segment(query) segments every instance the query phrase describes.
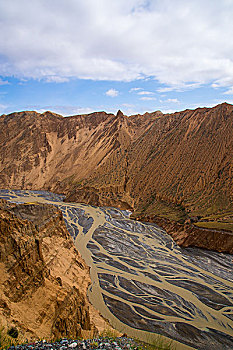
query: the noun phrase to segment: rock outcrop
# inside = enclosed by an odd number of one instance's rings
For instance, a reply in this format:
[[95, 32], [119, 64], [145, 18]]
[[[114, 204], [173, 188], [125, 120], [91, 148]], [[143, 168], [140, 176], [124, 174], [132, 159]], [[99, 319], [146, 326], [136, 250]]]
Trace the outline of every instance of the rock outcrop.
[[52, 205], [34, 204], [13, 204], [0, 199], [0, 323], [8, 329], [12, 327], [16, 328], [24, 338], [31, 339], [41, 338], [54, 339], [62, 337], [72, 337], [76, 338], [81, 335], [95, 335], [98, 331], [96, 324], [100, 329], [105, 327], [105, 322], [89, 302], [86, 293], [90, 282], [89, 269], [74, 246], [71, 238], [66, 228], [61, 212]]

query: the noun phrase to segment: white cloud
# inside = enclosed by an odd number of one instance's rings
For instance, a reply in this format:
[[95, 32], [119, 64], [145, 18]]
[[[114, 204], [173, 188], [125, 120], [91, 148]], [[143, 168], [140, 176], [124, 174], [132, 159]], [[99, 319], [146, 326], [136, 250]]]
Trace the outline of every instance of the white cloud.
[[105, 95], [112, 97], [117, 97], [119, 95], [119, 91], [118, 91], [115, 89], [110, 89], [104, 93], [107, 94]]
[[25, 106], [24, 110], [34, 110], [38, 112], [39, 113], [44, 113], [45, 111], [49, 111], [66, 116], [76, 115], [83, 114], [87, 114], [91, 113], [95, 111], [95, 108], [87, 107], [74, 106], [64, 105], [47, 105], [43, 106], [37, 105], [27, 105], [29, 106]]
[[0, 77], [0, 85], [7, 85], [10, 83], [6, 80], [2, 80]]
[[95, 111], [95, 109], [94, 108], [86, 107], [70, 107], [64, 106], [62, 109], [62, 115], [66, 116], [69, 115], [74, 115], [85, 114], [89, 114]]
[[165, 100], [165, 102], [172, 103], [180, 103], [180, 101], [176, 98], [167, 98], [169, 99]]
[[128, 91], [131, 92], [129, 93], [136, 92], [144, 89], [137, 87], [136, 88], [132, 88]]
[[227, 87], [233, 86], [233, 24], [232, 20], [233, 6], [233, 0], [214, 1], [210, 0], [197, 0], [193, 1], [179, 0], [174, 1], [168, 0], [159, 1], [143, 0], [119, 0], [115, 1], [103, 0], [58, 0], [54, 1], [38, 0], [0, 0], [0, 17], [1, 25], [0, 48], [0, 76], [15, 76], [22, 78], [44, 79], [48, 81], [63, 82], [73, 78], [120, 81], [130, 81], [148, 77], [156, 79], [165, 86], [159, 92], [192, 89], [201, 85], [209, 83]]
[[[227, 101], [225, 101], [221, 99], [215, 99], [214, 102], [208, 102], [208, 101], [206, 102], [191, 104], [192, 105], [188, 104], [189, 105], [185, 108], [189, 109], [193, 109], [191, 110], [198, 108], [210, 108], [214, 107], [219, 104], [226, 102]], [[232, 104], [233, 101], [229, 101], [227, 102]]]
[[163, 109], [162, 107], [161, 112], [165, 114], [169, 114], [177, 112], [177, 110], [171, 109]]
[[53, 83], [54, 82], [59, 83], [68, 82], [69, 80], [68, 78], [64, 77], [57, 76], [55, 75], [51, 75], [53, 76], [48, 76], [46, 77], [46, 81], [49, 82]]
[[138, 95], [152, 95], [155, 93], [148, 91], [140, 91], [139, 90]]
[[[132, 92], [137, 94], [140, 95], [154, 95], [154, 92], [148, 91], [146, 91], [141, 88], [133, 88], [128, 91], [131, 93], [132, 93]], [[142, 99], [146, 100], [146, 98], [139, 98], [142, 100], [144, 100]], [[147, 100], [153, 99], [155, 98], [147, 98]]]
[[161, 88], [157, 89], [157, 92], [162, 93], [169, 92], [175, 89], [173, 88], [175, 87], [163, 87], [165, 88]]
[[128, 108], [133, 108], [134, 106], [134, 105], [127, 103], [123, 103], [122, 106]]
[[[157, 89], [157, 92], [162, 93], [170, 92], [173, 91], [177, 91], [182, 92], [188, 90], [190, 90], [201, 87], [204, 84], [200, 83], [196, 82], [197, 83], [191, 83], [187, 82], [187, 83], [180, 82], [179, 84], [171, 84], [171, 86], [169, 87], [162, 87]], [[211, 84], [212, 88], [214, 84]]]
[[233, 95], [233, 87], [230, 87], [226, 92], [225, 90], [224, 94], [229, 95]]
[[3, 104], [0, 104], [0, 115], [4, 114], [4, 112], [5, 114], [8, 106]]
[[133, 115], [138, 113], [138, 109], [135, 105], [126, 103], [123, 103], [120, 107], [120, 111], [121, 109], [125, 116], [126, 115]]
[[143, 96], [145, 97], [141, 97], [140, 100], [148, 101], [152, 100], [156, 100], [156, 98], [155, 97], [151, 97]]

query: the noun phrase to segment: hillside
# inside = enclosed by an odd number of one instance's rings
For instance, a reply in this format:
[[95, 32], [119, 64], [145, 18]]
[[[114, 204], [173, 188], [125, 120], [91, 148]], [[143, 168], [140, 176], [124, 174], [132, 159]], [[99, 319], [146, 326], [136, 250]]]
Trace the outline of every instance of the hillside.
[[153, 121], [153, 118], [139, 118], [135, 121], [130, 121], [120, 113], [117, 116], [103, 112], [99, 112], [84, 116], [77, 116], [66, 118], [50, 112], [46, 112], [42, 114], [34, 112], [22, 112], [0, 117], [0, 157], [1, 161], [0, 170], [0, 186], [9, 188], [46, 189], [54, 190], [58, 188], [60, 182], [68, 181], [70, 187], [72, 180], [79, 181], [89, 176], [97, 168], [103, 163], [118, 149], [122, 147], [128, 147], [132, 140], [142, 134]]
[[23, 112], [0, 116], [0, 188], [44, 189], [66, 194], [66, 200], [84, 202], [97, 205], [105, 205], [131, 209], [135, 218], [148, 219], [160, 217], [183, 224], [188, 223], [208, 228], [233, 231], [233, 156], [233, 106], [225, 103], [212, 108], [201, 108], [169, 114], [157, 112], [127, 117], [119, 111], [116, 115], [99, 112], [81, 116], [63, 117], [50, 112], [41, 114], [34, 112]]

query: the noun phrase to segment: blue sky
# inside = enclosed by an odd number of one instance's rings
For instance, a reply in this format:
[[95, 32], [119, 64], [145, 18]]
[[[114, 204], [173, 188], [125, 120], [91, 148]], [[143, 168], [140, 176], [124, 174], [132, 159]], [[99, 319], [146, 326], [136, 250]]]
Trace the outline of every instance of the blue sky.
[[128, 115], [159, 110], [165, 113], [201, 106], [213, 106], [224, 101], [233, 103], [233, 22], [231, 16], [233, 12], [233, 1], [229, 0], [216, 1], [212, 0], [199, 1], [173, 0], [99, 0], [36, 0], [32, 1], [22, 0], [0, 0], [0, 18], [1, 26], [0, 49], [0, 114], [24, 110], [36, 110], [40, 112], [50, 110], [63, 115], [82, 114], [100, 110], [116, 113], [119, 108]]

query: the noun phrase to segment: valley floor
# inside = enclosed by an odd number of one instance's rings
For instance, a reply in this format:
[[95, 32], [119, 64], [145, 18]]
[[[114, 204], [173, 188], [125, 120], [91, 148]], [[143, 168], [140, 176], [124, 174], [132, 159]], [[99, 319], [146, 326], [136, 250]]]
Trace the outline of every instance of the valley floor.
[[88, 291], [88, 295], [91, 302], [112, 325], [120, 331], [144, 340], [158, 333], [173, 340], [178, 349], [186, 349], [195, 348], [201, 350], [212, 350], [214, 345], [217, 349], [231, 350], [233, 346], [233, 277], [231, 272], [233, 264], [231, 255], [193, 248], [180, 248], [165, 231], [155, 224], [143, 223], [129, 219], [129, 212], [111, 208], [103, 208], [74, 203], [64, 203], [59, 195], [41, 191], [22, 191], [0, 190], [0, 197], [16, 202], [28, 202], [53, 204], [61, 210], [68, 229], [77, 247], [85, 261], [91, 268], [91, 274], [92, 284]]

